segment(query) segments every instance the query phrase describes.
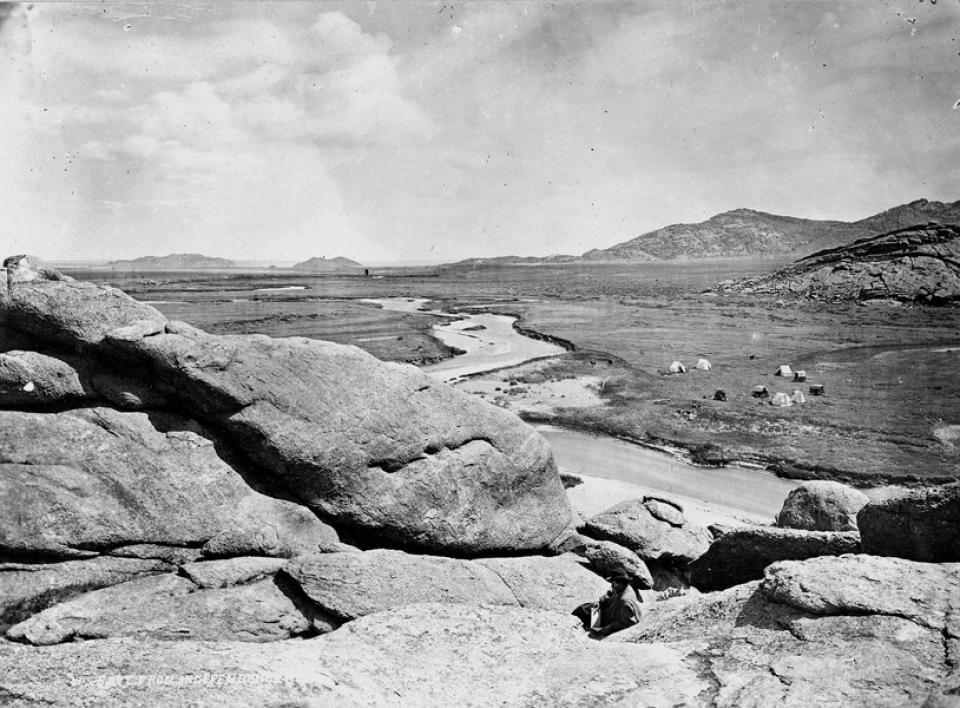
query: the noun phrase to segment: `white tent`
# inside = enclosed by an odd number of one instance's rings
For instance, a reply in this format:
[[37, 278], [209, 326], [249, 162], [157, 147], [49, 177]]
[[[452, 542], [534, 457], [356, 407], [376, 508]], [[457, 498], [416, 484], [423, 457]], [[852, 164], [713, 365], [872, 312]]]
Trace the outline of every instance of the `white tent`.
[[712, 367], [711, 363], [706, 359], [701, 357], [697, 361], [696, 365], [696, 369], [706, 371], [711, 371]]
[[795, 389], [791, 398], [794, 403], [805, 403], [805, 398], [801, 390], [797, 389], [796, 391]]
[[671, 364], [669, 368], [670, 373], [675, 374], [682, 373], [686, 373], [686, 367], [679, 361], [674, 360]]
[[793, 373], [789, 365], [781, 365], [775, 374], [776, 376], [791, 377]]
[[793, 405], [793, 402], [789, 395], [783, 392], [777, 392], [773, 397], [770, 402], [774, 406], [788, 407]]

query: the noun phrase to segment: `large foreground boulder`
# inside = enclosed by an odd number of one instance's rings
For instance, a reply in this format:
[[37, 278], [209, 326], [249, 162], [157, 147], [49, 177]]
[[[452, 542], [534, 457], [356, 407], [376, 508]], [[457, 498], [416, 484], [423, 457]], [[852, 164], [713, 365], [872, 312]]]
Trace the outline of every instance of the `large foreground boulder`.
[[184, 324], [167, 321], [159, 312], [112, 288], [77, 282], [28, 257], [7, 259], [9, 288], [0, 301], [0, 324], [36, 339], [39, 347], [78, 351], [108, 369], [149, 368], [155, 389], [174, 407], [209, 425], [256, 462], [280, 477], [301, 502], [358, 536], [415, 548], [471, 555], [544, 549], [569, 525], [572, 514], [550, 451], [543, 438], [513, 415], [442, 384], [413, 367], [383, 363], [356, 348], [300, 338], [274, 339], [260, 335], [216, 337]]
[[588, 638], [571, 615], [511, 607], [475, 607], [447, 604], [408, 606], [364, 617], [320, 638], [252, 645], [240, 642], [168, 642], [109, 639], [36, 648], [0, 643], [0, 694], [26, 703], [111, 705], [136, 704], [156, 706], [193, 705], [441, 706], [460, 705], [534, 706], [627, 705], [705, 705], [698, 696], [709, 691], [715, 679], [698, 675], [696, 661], [685, 661], [682, 646], [599, 643]]
[[710, 706], [794, 706], [805, 705], [890, 706], [921, 705], [930, 695], [939, 698], [957, 684], [956, 657], [960, 647], [960, 564], [937, 565], [858, 555], [775, 563], [767, 569], [764, 579], [700, 597], [686, 603], [664, 602], [649, 606], [637, 626], [613, 636], [605, 642], [658, 642], [674, 647], [679, 642], [704, 642], [688, 659], [696, 663], [702, 676], [713, 676], [714, 684], [701, 699]]
[[0, 555], [31, 560], [88, 557], [124, 546], [145, 544], [198, 547], [227, 532], [246, 533], [252, 539], [267, 539], [256, 549], [263, 554], [288, 556], [338, 542], [337, 534], [302, 505], [265, 495], [252, 488], [219, 454], [209, 431], [190, 420], [167, 414], [121, 412], [108, 408], [86, 408], [60, 413], [0, 412], [0, 507], [17, 511], [0, 515]]
[[837, 482], [817, 480], [803, 483], [789, 493], [777, 518], [777, 525], [781, 527], [815, 531], [857, 531], [857, 515], [861, 508], [870, 501], [866, 494], [852, 487]]
[[624, 546], [635, 553], [644, 561], [658, 561], [682, 567], [705, 552], [713, 538], [708, 530], [688, 522], [680, 505], [672, 501], [654, 497], [645, 497], [641, 499], [624, 501], [587, 520], [580, 529], [583, 534], [599, 540], [608, 540]]
[[799, 560], [819, 556], [855, 553], [860, 551], [860, 538], [856, 532], [821, 532], [761, 526], [748, 526], [728, 530], [710, 545], [709, 550], [689, 566], [691, 585], [704, 592], [720, 590], [761, 578], [766, 567], [779, 560]]
[[864, 552], [876, 555], [893, 556], [928, 562], [941, 562], [960, 561], [960, 482], [931, 488], [907, 491], [886, 499], [873, 501], [862, 508], [858, 516]]

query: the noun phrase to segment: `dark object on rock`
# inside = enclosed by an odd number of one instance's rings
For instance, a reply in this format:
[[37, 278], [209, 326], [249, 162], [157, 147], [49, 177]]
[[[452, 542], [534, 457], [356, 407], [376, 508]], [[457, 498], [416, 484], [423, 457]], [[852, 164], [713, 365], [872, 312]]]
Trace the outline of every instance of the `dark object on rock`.
[[713, 396], [713, 400], [718, 401], [727, 401], [727, 396], [725, 390], [721, 389], [717, 389]]
[[919, 490], [912, 490], [884, 500], [871, 502], [860, 510], [857, 519], [863, 541], [864, 552], [876, 555], [901, 557], [917, 561], [939, 563], [960, 561], [960, 482]]
[[810, 395], [816, 396], [820, 396], [825, 395], [824, 385], [820, 384], [810, 384], [809, 389]]
[[710, 549], [688, 566], [691, 573], [691, 584], [698, 589], [705, 592], [725, 589], [743, 583], [762, 578], [764, 569], [777, 560], [800, 560], [820, 556], [832, 556], [860, 552], [860, 536], [854, 532], [821, 532], [758, 526], [734, 529], [724, 534], [711, 544]]
[[776, 524], [781, 527], [815, 531], [857, 531], [857, 514], [869, 501], [867, 495], [852, 487], [834, 481], [810, 481], [801, 485], [789, 493], [777, 518]]
[[753, 398], [764, 399], [771, 397], [769, 393], [765, 386], [755, 386], [750, 393]]
[[565, 473], [560, 473], [560, 479], [565, 489], [572, 488], [583, 484], [583, 479], [576, 475]]
[[728, 461], [722, 447], [713, 443], [703, 443], [691, 447], [689, 451], [691, 460], [695, 464], [716, 467], [724, 466]]

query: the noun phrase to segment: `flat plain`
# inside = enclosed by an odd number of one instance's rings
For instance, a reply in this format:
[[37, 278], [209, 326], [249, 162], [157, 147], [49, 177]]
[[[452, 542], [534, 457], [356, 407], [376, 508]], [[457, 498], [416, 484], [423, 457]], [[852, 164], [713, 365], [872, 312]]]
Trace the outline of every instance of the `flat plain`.
[[[373, 270], [370, 275], [301, 275], [282, 272], [115, 273], [71, 270], [75, 277], [115, 285], [167, 314], [215, 333], [257, 333], [318, 338], [359, 346], [381, 359], [421, 364], [437, 361], [455, 353], [429, 334], [437, 316], [389, 311], [361, 300], [368, 298], [428, 298], [431, 308], [454, 312], [472, 310], [516, 315], [519, 327], [572, 344], [569, 352], [532, 367], [480, 375], [471, 384], [502, 405], [506, 394], [539, 384], [583, 383], [602, 403], [566, 405], [566, 396], [518, 407], [523, 417], [641, 441], [685, 448], [698, 463], [754, 462], [787, 477], [837, 479], [863, 485], [890, 483], [919, 484], [957, 478], [960, 452], [960, 309], [719, 295], [710, 290], [718, 281], [767, 272], [785, 263], [781, 260], [730, 259], [705, 261]], [[783, 409], [751, 396], [754, 386], [765, 386], [770, 393], [802, 391], [806, 402]], [[804, 383], [773, 375], [782, 363], [808, 374]], [[672, 360], [683, 361], [689, 372], [677, 376], [666, 373]], [[712, 362], [711, 372], [693, 368], [700, 356]], [[810, 396], [809, 384], [822, 384], [825, 396]], [[713, 400], [717, 389], [725, 391], [726, 401]]]

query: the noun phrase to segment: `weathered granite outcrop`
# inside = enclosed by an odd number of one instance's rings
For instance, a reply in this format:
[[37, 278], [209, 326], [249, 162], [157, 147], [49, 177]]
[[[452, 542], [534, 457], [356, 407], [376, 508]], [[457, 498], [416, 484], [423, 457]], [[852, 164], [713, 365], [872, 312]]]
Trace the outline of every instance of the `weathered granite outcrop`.
[[820, 251], [772, 273], [719, 284], [717, 288], [722, 292], [804, 297], [827, 300], [859, 300], [886, 299], [936, 305], [960, 301], [960, 226], [932, 223], [897, 230], [877, 236], [862, 238], [848, 245]]
[[582, 534], [600, 540], [608, 540], [626, 547], [646, 562], [657, 561], [682, 567], [706, 551], [712, 540], [712, 536], [708, 530], [688, 522], [680, 505], [670, 500], [653, 497], [639, 499], [622, 502], [587, 520], [580, 528]]
[[905, 491], [885, 499], [872, 501], [860, 510], [858, 517], [864, 552], [884, 556], [893, 556], [934, 563], [960, 561], [960, 482], [931, 488]]
[[147, 367], [153, 385], [174, 410], [187, 411], [283, 480], [299, 500], [343, 528], [376, 541], [459, 554], [522, 551], [544, 548], [568, 526], [572, 515], [549, 448], [539, 435], [508, 413], [437, 382], [413, 367], [383, 363], [356, 348], [305, 339], [273, 339], [263, 336], [213, 336], [182, 323], [169, 322], [161, 313], [113, 288], [77, 282], [28, 257], [7, 258], [8, 292], [0, 303], [0, 323], [36, 340], [40, 348], [82, 353], [108, 368]]
[[761, 578], [765, 568], [778, 560], [798, 560], [820, 556], [832, 556], [860, 552], [860, 536], [855, 532], [824, 532], [762, 526], [746, 526], [731, 529], [715, 540], [704, 554], [688, 566], [691, 585], [704, 592], [720, 590]]
[[698, 695], [711, 689], [712, 678], [698, 675], [697, 661], [684, 661], [684, 647], [597, 642], [588, 638], [571, 615], [512, 607], [429, 604], [402, 607], [358, 619], [329, 634], [312, 639], [258, 644], [247, 643], [110, 639], [37, 648], [0, 643], [0, 695], [22, 701], [68, 704], [78, 695], [91, 705], [122, 705], [134, 699], [142, 705], [234, 705], [439, 706], [462, 705], [536, 706], [625, 705], [705, 705]]
[[837, 482], [817, 480], [805, 482], [789, 493], [777, 517], [776, 524], [781, 527], [817, 531], [857, 531], [857, 515], [861, 508], [870, 501], [866, 494], [852, 487]]
[[90, 557], [123, 546], [152, 544], [198, 548], [226, 532], [244, 533], [273, 542], [260, 544], [260, 553], [289, 556], [338, 542], [337, 533], [300, 504], [259, 493], [220, 457], [209, 431], [192, 421], [168, 414], [120, 412], [109, 408], [83, 408], [60, 413], [0, 411], [0, 506], [17, 512], [0, 515], [0, 559], [61, 559]]
[[960, 644], [960, 564], [935, 565], [860, 555], [846, 555], [776, 563], [767, 568], [763, 579], [681, 603], [670, 601], [648, 606], [638, 625], [613, 636], [605, 642], [655, 642], [673, 646], [678, 642], [703, 642], [687, 659], [696, 664], [701, 676], [713, 676], [713, 682], [701, 705], [726, 706], [773, 706], [802, 705], [887, 706], [920, 705], [931, 695], [939, 696], [955, 685]]
[[599, 642], [587, 638], [571, 615], [516, 607], [441, 603], [407, 605], [360, 618], [314, 639], [266, 643], [108, 639], [40, 647], [0, 642], [0, 695], [15, 700], [69, 705], [79, 695], [92, 704], [112, 705], [135, 699], [149, 705], [304, 703], [350, 705], [684, 705], [705, 707], [835, 705], [858, 707], [920, 705], [927, 700], [950, 700], [957, 678], [960, 564], [939, 565], [857, 555], [773, 564], [763, 579], [720, 592], [645, 605], [640, 624]]

